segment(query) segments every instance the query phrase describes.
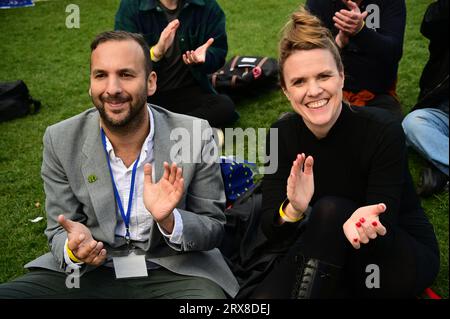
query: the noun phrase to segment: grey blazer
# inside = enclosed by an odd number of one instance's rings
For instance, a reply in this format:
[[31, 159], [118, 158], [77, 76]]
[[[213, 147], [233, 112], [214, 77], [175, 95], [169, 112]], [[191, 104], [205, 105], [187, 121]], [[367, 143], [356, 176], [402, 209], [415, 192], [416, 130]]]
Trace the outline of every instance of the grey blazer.
[[[63, 213], [66, 218], [83, 223], [90, 229], [94, 238], [104, 243], [106, 249], [123, 245], [125, 241], [114, 236], [118, 216], [111, 179], [100, 135], [99, 115], [96, 109], [90, 109], [80, 114], [51, 126], [45, 131], [43, 161], [41, 170], [46, 196], [47, 226], [46, 233], [51, 251], [27, 264], [26, 268], [39, 267], [63, 272], [65, 267], [64, 258], [64, 245], [68, 233], [57, 223], [57, 216]], [[153, 223], [150, 232], [149, 240], [139, 246], [146, 251], [146, 259], [176, 273], [208, 278], [222, 287], [226, 293], [233, 297], [237, 294], [239, 286], [217, 247], [221, 241], [224, 230], [225, 216], [223, 212], [225, 200], [223, 184], [219, 164], [200, 161], [201, 157], [211, 146], [212, 140], [194, 140], [194, 117], [172, 113], [154, 105], [150, 106], [154, 117], [154, 172], [156, 182], [163, 176], [163, 161], [170, 161], [170, 152], [176, 141], [171, 141], [169, 137], [174, 127], [191, 134], [191, 146], [195, 144], [201, 147], [191, 147], [190, 160], [179, 163], [182, 167], [185, 184], [185, 193], [177, 207], [183, 222], [183, 236], [181, 249], [175, 249], [160, 232], [157, 226]], [[202, 130], [209, 127], [206, 121], [196, 119]], [[92, 174], [97, 177], [95, 182], [87, 180]], [[87, 267], [86, 271], [93, 267]]]

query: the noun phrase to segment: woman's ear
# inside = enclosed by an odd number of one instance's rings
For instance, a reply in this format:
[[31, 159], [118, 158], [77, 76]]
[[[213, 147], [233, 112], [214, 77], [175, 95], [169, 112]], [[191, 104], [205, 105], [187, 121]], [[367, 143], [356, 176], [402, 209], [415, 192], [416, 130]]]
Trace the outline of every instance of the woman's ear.
[[287, 92], [286, 88], [282, 87], [282, 90], [284, 94], [287, 98], [290, 102], [290, 95], [288, 91]]

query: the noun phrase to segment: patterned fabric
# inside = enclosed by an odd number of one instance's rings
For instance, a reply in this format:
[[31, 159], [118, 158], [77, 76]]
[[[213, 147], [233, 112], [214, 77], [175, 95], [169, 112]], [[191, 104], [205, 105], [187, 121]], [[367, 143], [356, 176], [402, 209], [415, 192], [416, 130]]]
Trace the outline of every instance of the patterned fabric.
[[21, 7], [25, 7], [34, 6], [34, 4], [32, 0], [0, 0], [0, 9], [16, 8]]
[[254, 186], [253, 173], [251, 167], [256, 167], [256, 165], [252, 163], [245, 161], [239, 161], [235, 158], [231, 156], [220, 156], [220, 162], [222, 175], [225, 188], [225, 192], [227, 200], [227, 202], [234, 202], [238, 198], [244, 193]]

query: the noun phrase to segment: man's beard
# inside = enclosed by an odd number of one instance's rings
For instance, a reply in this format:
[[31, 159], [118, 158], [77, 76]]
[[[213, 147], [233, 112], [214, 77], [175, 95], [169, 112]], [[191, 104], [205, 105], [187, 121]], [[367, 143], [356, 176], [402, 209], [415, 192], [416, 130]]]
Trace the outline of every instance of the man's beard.
[[[127, 95], [121, 95], [111, 96], [105, 97], [101, 96], [96, 99], [92, 98], [94, 104], [99, 112], [103, 122], [109, 129], [114, 130], [122, 130], [134, 126], [140, 122], [139, 115], [146, 104], [147, 97], [146, 92], [137, 97], [137, 100], [133, 101], [131, 97]], [[125, 116], [118, 120], [110, 116], [105, 109], [105, 103], [129, 103], [129, 107]]]

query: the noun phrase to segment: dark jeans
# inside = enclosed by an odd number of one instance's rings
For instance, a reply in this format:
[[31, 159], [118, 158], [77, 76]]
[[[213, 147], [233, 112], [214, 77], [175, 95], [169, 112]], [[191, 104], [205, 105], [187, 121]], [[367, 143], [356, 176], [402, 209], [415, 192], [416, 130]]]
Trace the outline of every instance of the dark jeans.
[[177, 113], [185, 114], [207, 120], [212, 127], [224, 128], [236, 121], [239, 115], [235, 112], [235, 107], [234, 103], [229, 97], [225, 95], [203, 92], [200, 87], [187, 87], [164, 92], [158, 92], [154, 95], [147, 98], [148, 102], [162, 107], [170, 111]]
[[[271, 272], [259, 286], [254, 291], [252, 298], [290, 298], [296, 279], [296, 273], [302, 259], [300, 255], [309, 258], [313, 258], [342, 267], [343, 285], [338, 293], [338, 297], [369, 298], [413, 298], [418, 295], [433, 282], [439, 268], [439, 256], [436, 240], [434, 235], [426, 223], [421, 219], [414, 219], [415, 225], [410, 224], [414, 237], [408, 232], [399, 226], [387, 227], [387, 233], [384, 237], [379, 236], [374, 240], [370, 240], [368, 244], [362, 244], [359, 250], [354, 249], [343, 233], [342, 226], [345, 222], [358, 207], [355, 203], [346, 199], [335, 197], [325, 197], [314, 204], [306, 230], [278, 261]], [[373, 270], [367, 271], [369, 265], [375, 265], [379, 267], [380, 283], [380, 288], [370, 288], [366, 286], [366, 280]]]

